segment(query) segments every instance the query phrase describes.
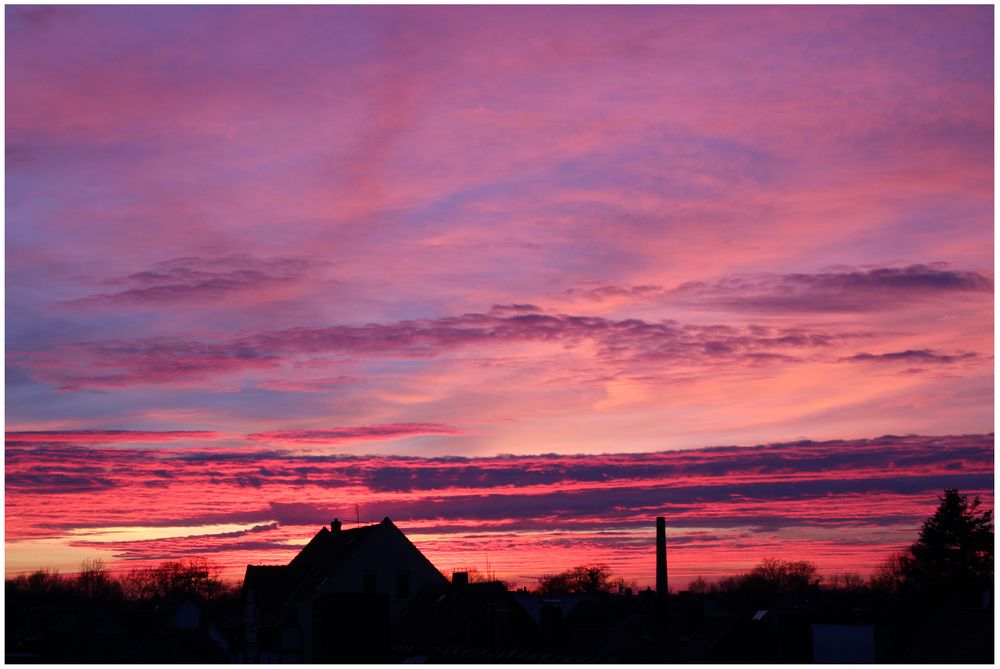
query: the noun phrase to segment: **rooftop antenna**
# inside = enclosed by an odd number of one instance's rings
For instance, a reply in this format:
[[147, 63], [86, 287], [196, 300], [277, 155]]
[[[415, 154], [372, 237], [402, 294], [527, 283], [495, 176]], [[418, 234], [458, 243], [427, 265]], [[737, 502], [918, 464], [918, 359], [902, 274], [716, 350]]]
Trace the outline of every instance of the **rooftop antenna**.
[[356, 522], [358, 527], [360, 527], [361, 523], [360, 522], [360, 508], [359, 504], [355, 503], [354, 507], [356, 514]]

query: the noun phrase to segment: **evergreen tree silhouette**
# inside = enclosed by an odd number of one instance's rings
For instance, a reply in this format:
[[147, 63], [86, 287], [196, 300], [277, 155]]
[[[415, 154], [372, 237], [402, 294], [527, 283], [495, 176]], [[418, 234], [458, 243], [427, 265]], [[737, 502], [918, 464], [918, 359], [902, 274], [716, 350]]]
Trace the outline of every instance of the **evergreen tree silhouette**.
[[954, 489], [946, 489], [940, 498], [940, 505], [934, 514], [924, 522], [918, 539], [910, 548], [911, 555], [903, 561], [902, 570], [906, 582], [919, 590], [950, 599], [976, 594], [992, 587], [993, 575], [993, 512], [982, 508], [978, 496], [971, 501]]

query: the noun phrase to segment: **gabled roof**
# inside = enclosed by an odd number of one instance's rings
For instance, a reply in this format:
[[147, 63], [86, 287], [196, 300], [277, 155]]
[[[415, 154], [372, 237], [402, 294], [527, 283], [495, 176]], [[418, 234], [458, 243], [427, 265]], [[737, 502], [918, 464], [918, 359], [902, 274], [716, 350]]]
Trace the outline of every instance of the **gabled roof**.
[[[412, 545], [387, 516], [381, 523], [350, 529], [340, 529], [338, 522], [335, 530], [324, 527], [307, 543], [288, 565], [278, 566], [260, 566], [248, 565], [242, 593], [243, 601], [251, 590], [258, 608], [268, 624], [275, 624], [298, 602], [302, 601], [315, 593], [329, 576], [333, 576], [368, 540], [379, 528], [389, 528]], [[417, 554], [426, 561], [425, 557], [414, 547]]]
[[[324, 526], [287, 566], [294, 572], [301, 573], [315, 570], [325, 575], [332, 575], [352, 556], [377, 529], [380, 525], [371, 525], [351, 529], [332, 531]], [[389, 520], [385, 519], [383, 524]]]

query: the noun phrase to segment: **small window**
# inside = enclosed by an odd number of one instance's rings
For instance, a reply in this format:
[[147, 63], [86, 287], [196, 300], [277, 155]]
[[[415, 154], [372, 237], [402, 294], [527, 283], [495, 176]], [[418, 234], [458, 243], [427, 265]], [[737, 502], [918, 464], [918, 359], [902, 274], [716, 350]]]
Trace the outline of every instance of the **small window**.
[[409, 597], [410, 591], [410, 572], [406, 571], [401, 571], [397, 573], [396, 584], [396, 597], [401, 599]]
[[375, 571], [366, 571], [363, 576], [363, 592], [369, 594], [375, 593], [377, 584]]

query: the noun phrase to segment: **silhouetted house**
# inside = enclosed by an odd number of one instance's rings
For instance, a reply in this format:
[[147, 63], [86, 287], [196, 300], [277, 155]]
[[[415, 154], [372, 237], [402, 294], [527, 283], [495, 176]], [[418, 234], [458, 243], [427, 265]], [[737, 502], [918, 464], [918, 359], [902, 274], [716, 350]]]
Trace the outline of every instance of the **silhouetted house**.
[[426, 587], [393, 623], [393, 648], [403, 656], [422, 656], [434, 661], [453, 659], [501, 659], [501, 654], [507, 651], [532, 649], [536, 644], [538, 633], [537, 625], [518, 602], [516, 597], [501, 582], [468, 583], [466, 574], [458, 572], [452, 585]]
[[608, 652], [609, 645], [618, 634], [624, 624], [638, 613], [641, 605], [638, 597], [609, 596], [603, 593], [596, 597], [592, 596], [576, 604], [565, 618], [566, 635], [563, 640], [577, 652], [590, 657], [612, 660], [620, 659], [619, 655]]
[[656, 611], [644, 611], [640, 610], [624, 620], [603, 645], [599, 659], [627, 663], [688, 664], [718, 661], [712, 659], [714, 654], [724, 650], [738, 621], [735, 616], [703, 616], [696, 620], [689, 620], [686, 616], [670, 615], [665, 619]]
[[592, 595], [582, 594], [545, 595], [524, 591], [519, 591], [514, 594], [521, 607], [528, 613], [538, 626], [542, 645], [547, 648], [554, 648], [566, 645], [569, 634], [565, 620], [580, 602], [592, 600]]
[[230, 662], [232, 658], [228, 640], [200, 603], [188, 597], [174, 597], [160, 604], [153, 612], [149, 631], [136, 650], [127, 658], [133, 662], [190, 663]]
[[583, 601], [588, 601], [593, 599], [592, 595], [575, 593], [558, 595], [546, 595], [525, 591], [519, 591], [514, 593], [519, 603], [537, 623], [541, 623], [548, 618], [555, 618], [562, 620], [566, 618], [577, 604]]
[[875, 627], [871, 625], [813, 624], [811, 628], [812, 636], [812, 662], [827, 664], [862, 663], [876, 663]]
[[336, 519], [329, 528], [322, 528], [289, 564], [284, 566], [248, 566], [241, 596], [244, 630], [242, 650], [236, 659], [246, 662], [308, 662], [385, 659], [389, 649], [389, 623], [425, 586], [447, 586], [447, 580], [420, 552], [389, 519], [385, 518], [380, 524], [344, 530]]
[[898, 661], [909, 663], [941, 663], [945, 664], [966, 663], [977, 663], [990, 664], [994, 663], [994, 610], [990, 608], [971, 608], [945, 607], [936, 614], [902, 654]]
[[120, 599], [98, 600], [79, 597], [71, 593], [57, 592], [23, 598], [7, 591], [5, 626], [5, 661], [11, 662], [54, 663], [116, 663], [124, 661], [147, 632], [150, 618], [141, 608]]

